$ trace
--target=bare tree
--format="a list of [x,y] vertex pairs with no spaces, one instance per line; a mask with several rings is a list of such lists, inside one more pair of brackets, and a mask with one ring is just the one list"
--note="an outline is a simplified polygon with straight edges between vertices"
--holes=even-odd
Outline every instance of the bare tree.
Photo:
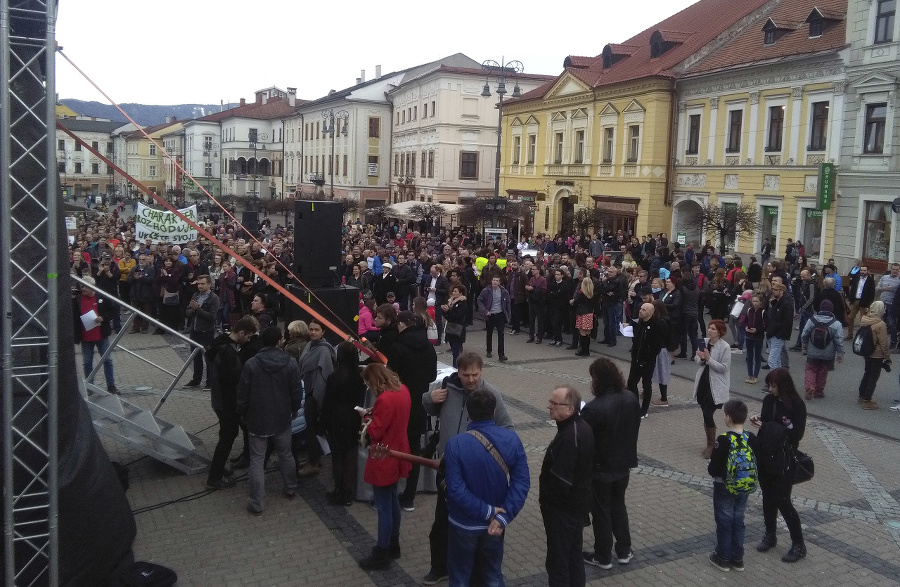
[[383,205],[378,207],[368,208],[365,209],[365,213],[367,220],[370,220],[373,224],[380,225],[388,218],[397,216],[396,211],[391,207],[387,205]]
[[446,208],[442,205],[438,203],[420,203],[410,207],[408,211],[409,216],[417,220],[424,220],[428,221],[442,216],[446,214]]
[[504,211],[495,213],[493,210],[488,210],[485,200],[481,198],[476,198],[461,205],[459,212],[459,217],[462,224],[474,226],[479,230],[484,228],[495,216],[498,222],[507,221],[523,221],[531,212],[531,208],[527,203],[516,201],[508,201]]
[[736,238],[739,235],[753,238],[761,228],[761,221],[753,206],[748,204],[730,204],[726,203],[717,205],[702,205],[691,220],[701,225],[704,232],[714,232],[719,240],[719,252],[724,252],[726,239],[730,234]]
[[572,218],[572,223],[582,236],[588,235],[596,231],[601,222],[601,213],[599,208],[595,207],[585,207],[580,209],[575,212]]

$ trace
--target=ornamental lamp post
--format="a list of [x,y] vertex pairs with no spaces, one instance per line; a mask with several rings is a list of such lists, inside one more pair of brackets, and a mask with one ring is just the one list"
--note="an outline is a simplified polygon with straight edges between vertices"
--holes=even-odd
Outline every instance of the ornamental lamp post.
[[330,177],[330,199],[334,200],[334,170],[337,163],[335,157],[335,122],[340,123],[343,119],[343,127],[338,132],[345,137],[348,135],[348,128],[349,112],[345,110],[340,110],[336,112],[332,109],[327,109],[322,114],[323,118],[326,122],[323,134],[330,134],[331,138],[331,153],[329,169]]
[[250,146],[253,150],[253,168],[254,186],[253,193],[246,197],[245,211],[255,211],[259,199],[258,184],[258,179],[259,163],[257,157],[258,141],[266,141],[269,137],[267,133],[258,133],[256,129],[250,129],[248,135]]
[[487,60],[482,63],[482,68],[486,73],[486,81],[481,96],[485,98],[491,97],[490,78],[494,78],[497,84],[496,93],[499,97],[498,108],[497,142],[494,198],[500,198],[500,184],[502,133],[502,117],[503,99],[506,92],[506,84],[511,78],[514,83],[512,98],[519,98],[522,94],[516,79],[518,75],[524,71],[524,65],[518,60],[506,61],[502,57],[500,63],[492,60]]

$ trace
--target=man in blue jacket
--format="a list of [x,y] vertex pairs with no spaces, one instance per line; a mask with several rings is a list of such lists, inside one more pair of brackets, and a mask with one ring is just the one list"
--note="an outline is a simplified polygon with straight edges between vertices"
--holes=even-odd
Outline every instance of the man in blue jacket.
[[504,531],[523,507],[530,485],[529,469],[523,445],[515,432],[496,425],[493,418],[497,403],[494,395],[486,391],[478,390],[470,394],[466,403],[469,419],[468,432],[451,438],[447,445],[445,456],[449,534],[448,565],[450,587],[463,587],[471,584],[476,558],[481,563],[476,572],[484,585],[503,585],[502,567]]

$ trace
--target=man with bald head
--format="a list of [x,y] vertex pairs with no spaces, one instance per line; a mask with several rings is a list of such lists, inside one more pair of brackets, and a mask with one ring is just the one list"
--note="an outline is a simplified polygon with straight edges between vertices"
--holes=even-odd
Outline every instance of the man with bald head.
[[[658,354],[665,345],[666,334],[662,332],[663,326],[654,314],[654,307],[652,303],[643,303],[639,310],[639,319],[634,329],[633,345],[631,351],[631,365],[626,387],[642,400],[641,413],[642,417],[646,417],[652,395],[652,376]],[[642,382],[642,396],[638,392],[637,383]]]

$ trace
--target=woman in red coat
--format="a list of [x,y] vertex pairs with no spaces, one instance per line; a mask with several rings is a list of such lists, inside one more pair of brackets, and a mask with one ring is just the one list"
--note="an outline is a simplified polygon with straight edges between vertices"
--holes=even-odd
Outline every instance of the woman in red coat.
[[[378,514],[378,541],[370,556],[359,563],[364,570],[385,569],[390,565],[390,560],[400,558],[399,535],[401,516],[396,482],[402,477],[407,479],[412,463],[392,458],[374,459],[370,456],[366,462],[364,480],[373,486],[374,503]],[[407,430],[411,407],[410,393],[395,373],[380,363],[372,363],[365,368],[363,379],[376,398],[372,411],[372,419],[367,431],[372,443],[382,444],[393,450],[409,453]]]

